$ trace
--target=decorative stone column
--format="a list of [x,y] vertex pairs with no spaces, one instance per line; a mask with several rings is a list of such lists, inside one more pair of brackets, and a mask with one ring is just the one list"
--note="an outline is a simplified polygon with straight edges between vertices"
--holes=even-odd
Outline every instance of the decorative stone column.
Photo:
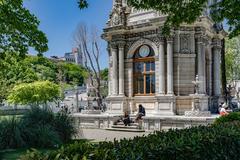
[[176,31],[175,32],[174,45],[174,53],[180,53],[180,46],[181,48],[180,43],[180,31],[178,30]]
[[208,74],[209,72],[208,79],[209,77],[208,81],[209,85],[208,83],[209,89],[209,96],[211,96],[213,94],[212,89],[212,83],[213,85],[212,78],[212,72],[213,74],[212,69],[213,71],[212,67],[213,63],[212,54],[212,50],[210,46],[209,45],[208,52],[209,56],[207,57],[209,57],[208,66]]
[[112,95],[112,84],[111,86],[112,80],[112,73],[111,75],[112,71],[111,73],[112,67],[112,57],[111,50],[109,46],[109,43],[108,46],[107,51],[109,55],[109,68],[108,73],[109,71],[108,76],[108,97]]
[[128,97],[132,97],[133,95],[133,64],[132,59],[130,60],[128,60]]
[[197,74],[198,72],[199,82],[200,80],[199,87],[199,93],[202,94],[206,94],[206,87],[203,86],[207,86],[203,84],[207,83],[205,81],[206,77],[205,79],[205,69],[204,71],[205,67],[204,68],[205,64],[205,49],[202,36],[198,36],[197,39],[197,60],[198,68],[197,66],[198,71]]
[[[111,96],[112,95],[111,91],[112,87],[111,82],[112,84],[111,79],[111,72],[112,74],[111,69],[112,71],[111,67],[111,63],[109,63],[109,68],[108,73],[109,71],[108,78],[108,96]],[[110,60],[109,59],[109,61],[110,61]]]
[[165,94],[165,65],[164,61],[165,63],[164,54],[165,54],[164,51],[164,41],[160,41],[159,46],[159,94],[161,95]]
[[207,95],[206,94],[206,43],[202,43],[202,61],[203,75],[203,94]]
[[117,46],[114,44],[111,45],[112,61],[112,88],[113,96],[119,95],[118,94],[118,71],[117,66],[118,68],[117,59]]
[[214,81],[213,79],[214,87],[213,85],[214,91],[214,95],[216,96],[220,96],[221,94],[220,85],[221,87],[220,78],[220,64],[221,48],[221,44],[220,40],[216,39],[214,40],[213,53],[213,61],[214,65],[213,63],[214,74],[213,72],[214,76]]
[[191,41],[190,39],[191,49],[191,53],[195,53],[195,33],[193,30],[190,34],[190,37]]
[[171,37],[170,36],[167,40],[167,94],[169,95],[173,95],[173,38]]
[[119,46],[119,94],[120,96],[124,96],[124,49],[125,43],[120,43]]

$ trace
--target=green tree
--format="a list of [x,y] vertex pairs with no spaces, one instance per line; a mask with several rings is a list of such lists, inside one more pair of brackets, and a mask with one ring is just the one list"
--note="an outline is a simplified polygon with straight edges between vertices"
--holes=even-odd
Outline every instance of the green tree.
[[60,79],[63,79],[65,83],[72,85],[76,85],[81,86],[84,82],[84,81],[87,76],[87,72],[82,66],[71,63],[61,62],[58,65],[58,72],[62,72],[62,76],[64,76]]
[[27,83],[32,82],[39,79],[37,75],[32,69],[32,68],[24,64],[24,62],[21,58],[19,59],[17,54],[15,53],[9,52],[5,52],[7,53],[4,57],[0,58],[0,99],[0,103],[8,96],[9,92],[12,88],[15,85],[21,83]]
[[56,84],[49,81],[35,81],[37,82],[29,83],[25,83],[14,86],[14,87],[11,91],[7,99],[9,103],[16,104],[26,105],[26,104],[30,105],[37,104],[37,105],[41,104],[45,104],[48,102],[52,102],[59,99],[60,97],[60,87]]
[[[208,0],[151,0],[126,0],[130,5],[138,9],[145,9],[149,10],[152,9],[160,12],[163,14],[168,15],[166,21],[164,25],[163,32],[166,34],[170,34],[170,28],[177,27],[183,23],[194,23],[197,19],[203,12],[206,7]],[[215,4],[211,6],[212,11],[211,15],[213,19],[216,23],[221,22],[225,20],[229,26],[229,37],[231,38],[240,34],[240,4],[239,0],[217,0]],[[78,5],[80,9],[88,7],[89,0],[78,0]]]
[[100,75],[102,80],[103,80],[107,81],[108,79],[108,68],[104,68],[106,69],[101,70]]
[[227,80],[231,80],[229,81],[235,80],[239,80],[240,78],[240,36],[239,36],[232,39],[227,39],[226,42],[226,68]]
[[18,52],[22,54],[23,55],[27,53],[28,49],[28,47],[33,47],[37,52],[42,53],[48,50],[47,41],[48,43],[48,41],[44,33],[38,29],[39,23],[40,23],[36,17],[32,14],[31,14],[29,10],[23,7],[23,0],[1,0],[0,3],[0,48],[1,52],[12,51]]

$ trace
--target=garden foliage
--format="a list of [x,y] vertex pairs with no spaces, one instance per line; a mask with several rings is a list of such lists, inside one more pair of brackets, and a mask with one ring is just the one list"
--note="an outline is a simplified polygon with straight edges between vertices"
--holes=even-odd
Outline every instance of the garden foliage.
[[240,122],[234,121],[236,122],[222,123],[218,125],[208,126],[201,126],[180,130],[171,130],[167,132],[156,132],[147,136],[140,137],[136,137],[132,139],[123,139],[119,141],[109,142],[100,142],[99,144],[81,143],[76,142],[73,144],[68,145],[50,153],[39,157],[34,157],[41,155],[35,151],[26,153],[28,154],[22,156],[22,160],[29,160],[29,156],[36,159],[43,159],[47,160],[58,159],[75,159],[116,160],[114,159],[123,160],[153,160],[157,159],[166,160],[188,160],[192,159],[197,160],[209,159],[214,160],[221,160],[225,159],[238,160],[240,159]]
[[16,148],[31,147],[53,147],[69,142],[76,132],[72,120],[67,113],[61,112],[55,114],[51,110],[47,108],[41,109],[37,107],[33,107],[31,110],[24,115],[20,117],[13,117],[0,121],[0,149]]
[[222,116],[216,119],[214,123],[215,124],[226,123],[227,122],[240,121],[240,112],[233,112],[229,114],[228,115]]

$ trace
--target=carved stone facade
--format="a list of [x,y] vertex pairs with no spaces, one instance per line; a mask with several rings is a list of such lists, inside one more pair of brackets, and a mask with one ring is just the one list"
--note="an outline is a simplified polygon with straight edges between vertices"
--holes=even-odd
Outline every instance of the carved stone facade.
[[[220,71],[221,41],[224,37],[225,32],[217,33],[213,27],[213,23],[209,17],[205,15],[199,18],[199,20],[190,25],[183,25],[171,31],[171,36],[165,37],[162,33],[162,26],[166,16],[153,11],[137,11],[129,7],[124,0],[114,0],[112,13],[102,36],[108,43],[109,59],[109,94],[107,98],[108,102],[108,113],[113,114],[122,114],[127,111],[133,114],[137,111],[138,105],[141,104],[145,107],[147,115],[153,115],[157,116],[164,115],[181,115],[186,111],[191,110],[193,99],[191,95],[195,94],[195,90],[193,82],[197,74],[200,82],[199,86],[200,102],[199,111],[205,111],[211,109],[213,101],[217,103],[216,99],[218,99],[221,95]],[[143,66],[139,74],[137,65]]]

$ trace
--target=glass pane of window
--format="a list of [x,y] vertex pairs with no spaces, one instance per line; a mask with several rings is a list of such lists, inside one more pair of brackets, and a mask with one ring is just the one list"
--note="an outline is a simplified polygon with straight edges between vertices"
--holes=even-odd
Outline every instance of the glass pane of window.
[[151,75],[151,93],[155,93],[155,75]]
[[155,62],[151,62],[151,71],[155,71]]
[[150,75],[146,75],[146,94],[149,94],[151,89],[150,86],[151,82]]
[[151,63],[152,62],[146,62],[146,71],[150,71]]
[[144,92],[144,79],[143,75],[139,75],[141,76],[137,76],[135,77],[134,86],[134,93],[137,94],[143,94]]
[[141,62],[136,62],[135,65],[135,73],[140,73],[144,71],[144,65],[143,64],[145,63]]

